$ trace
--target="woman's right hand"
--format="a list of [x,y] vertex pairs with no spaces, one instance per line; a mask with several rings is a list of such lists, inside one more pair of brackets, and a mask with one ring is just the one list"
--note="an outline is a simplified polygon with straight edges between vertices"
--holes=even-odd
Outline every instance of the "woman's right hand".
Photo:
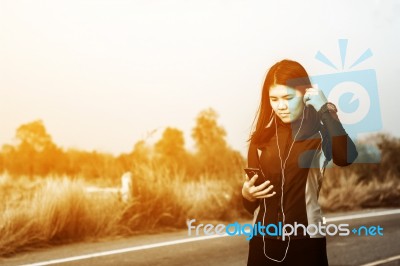
[[246,173],[246,179],[243,185],[242,190],[242,194],[244,198],[248,200],[253,202],[257,200],[257,199],[268,198],[273,196],[277,193],[275,191],[268,193],[273,189],[273,185],[269,185],[270,181],[268,180],[257,186],[254,185],[256,180],[257,180],[258,176],[256,173],[250,180]]

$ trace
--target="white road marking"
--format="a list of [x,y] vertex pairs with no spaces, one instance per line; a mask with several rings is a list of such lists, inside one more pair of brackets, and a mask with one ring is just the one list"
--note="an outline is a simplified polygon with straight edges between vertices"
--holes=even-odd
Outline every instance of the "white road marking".
[[379,216],[396,214],[400,214],[400,209],[396,209],[394,210],[380,211],[376,212],[364,213],[350,215],[346,215],[337,217],[326,218],[327,222],[332,222],[346,220],[358,219],[363,218],[374,217]]
[[360,265],[363,266],[373,266],[380,265],[384,263],[386,263],[397,260],[400,260],[400,255],[396,255],[398,256],[395,256],[384,259],[377,261],[371,262],[366,264]]
[[[87,259],[92,258],[118,254],[141,250],[179,244],[198,241],[206,240],[215,238],[226,237],[229,235],[227,233],[222,235],[201,236],[197,237],[188,237],[188,238],[171,241],[132,247],[95,253],[77,256],[65,258],[46,261],[22,265],[25,266],[36,266],[49,265],[74,261]],[[383,211],[368,213],[363,213],[351,215],[347,215],[336,217],[326,218],[327,223],[328,222],[340,221],[344,220],[364,218],[371,217],[379,216],[396,214],[400,214],[400,209],[391,210]],[[399,256],[389,258],[389,259],[393,258],[394,261]],[[369,266],[376,265],[378,264],[365,264]]]
[[222,235],[216,235],[196,237],[176,240],[172,241],[168,241],[159,243],[145,245],[126,248],[120,249],[101,252],[84,255],[77,256],[60,259],[51,260],[42,262],[39,262],[31,264],[26,264],[22,266],[34,266],[49,265],[59,263],[69,262],[97,257],[112,255],[124,253],[141,250],[155,248],[165,246],[173,245],[190,242],[205,240],[222,237],[229,236],[226,234]]

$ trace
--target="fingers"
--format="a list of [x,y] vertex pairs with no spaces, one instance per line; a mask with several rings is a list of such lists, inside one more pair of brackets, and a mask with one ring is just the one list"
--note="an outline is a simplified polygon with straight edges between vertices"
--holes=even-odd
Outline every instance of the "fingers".
[[315,88],[309,88],[307,89],[306,90],[303,98],[303,102],[307,105],[307,102],[311,100],[311,97],[319,94],[319,89]]
[[263,196],[254,197],[258,199],[268,198],[273,196],[277,194],[276,193],[275,191],[271,193]]
[[[263,197],[269,193],[274,187],[275,186],[271,185],[269,186],[265,189],[261,190],[263,191],[256,192],[252,195],[255,197]],[[274,191],[273,193],[275,193]]]
[[[249,187],[255,186],[254,185],[255,181],[257,180],[258,176],[256,173],[248,182],[249,182]],[[248,177],[246,174],[247,178],[248,178]]]
[[253,193],[261,191],[265,189],[270,183],[270,181],[269,180],[265,181],[259,185],[256,186],[254,183],[257,179],[258,177],[257,175],[253,181],[254,176],[251,180],[250,180],[248,185],[249,189],[250,192]]
[[258,177],[257,173],[250,179],[246,174],[246,182],[249,184],[245,185],[247,193],[248,194],[252,196],[250,197],[257,199],[268,198],[273,196],[277,193],[275,191],[269,194],[268,193],[275,187],[272,185],[270,185],[270,181],[268,180],[257,186],[253,186],[256,181]]
[[261,184],[257,186],[255,186],[254,191],[257,192],[262,190],[266,188],[270,183],[270,181],[268,180],[266,181]]
[[308,88],[305,93],[303,99],[304,104],[307,106],[313,106],[315,110],[319,110],[323,104],[327,103],[327,99],[322,90],[318,88]]

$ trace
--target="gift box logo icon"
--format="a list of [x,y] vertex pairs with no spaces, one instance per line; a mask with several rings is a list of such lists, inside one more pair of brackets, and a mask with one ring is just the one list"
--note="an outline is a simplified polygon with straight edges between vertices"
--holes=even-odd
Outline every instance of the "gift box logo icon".
[[315,57],[317,60],[335,69],[336,73],[327,74],[310,77],[313,84],[316,84],[324,93],[327,97],[329,101],[335,104],[338,110],[338,115],[348,134],[354,139],[361,133],[370,133],[378,131],[382,129],[382,121],[381,116],[376,73],[374,69],[351,71],[352,68],[363,62],[372,56],[372,51],[368,49],[353,63],[346,69],[346,56],[348,39],[341,39],[338,41],[341,59],[342,67],[341,71],[322,53],[318,51]]

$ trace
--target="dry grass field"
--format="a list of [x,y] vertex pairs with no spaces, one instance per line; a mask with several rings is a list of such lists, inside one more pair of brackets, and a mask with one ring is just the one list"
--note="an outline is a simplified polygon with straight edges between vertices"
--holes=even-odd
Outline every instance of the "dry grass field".
[[[5,256],[28,249],[77,241],[92,241],[104,238],[127,236],[142,233],[146,233],[185,228],[187,219],[223,221],[231,221],[250,217],[242,208],[240,194],[243,175],[239,173],[234,177],[219,178],[211,176],[202,176],[199,180],[189,181],[179,174],[172,174],[165,169],[157,169],[146,166],[139,171],[147,175],[134,175],[131,201],[123,202],[119,193],[88,193],[86,189],[90,185],[82,180],[72,180],[67,177],[37,178],[32,179],[23,177],[16,179],[3,175],[0,180],[0,255]],[[388,176],[382,181],[373,180],[365,183],[359,183],[356,176],[335,176],[328,173],[321,192],[320,203],[325,211],[352,210],[400,199],[400,183],[398,178]]]

